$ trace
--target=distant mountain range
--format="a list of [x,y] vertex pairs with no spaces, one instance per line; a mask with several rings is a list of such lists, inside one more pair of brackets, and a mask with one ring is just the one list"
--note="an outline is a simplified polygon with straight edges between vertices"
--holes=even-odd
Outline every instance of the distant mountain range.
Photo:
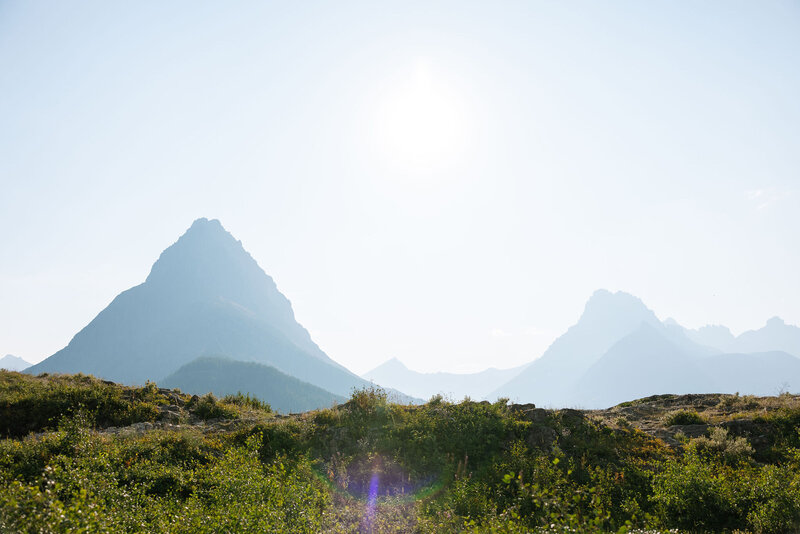
[[31,364],[23,359],[10,354],[9,354],[0,359],[0,369],[4,369],[10,371],[22,371],[31,366]]
[[672,319],[662,322],[638,298],[623,292],[611,293],[601,289],[590,298],[578,323],[555,341],[540,358],[533,361],[518,375],[489,394],[489,398],[506,397],[519,402],[533,402],[542,406],[600,408],[611,406],[620,402],[654,394],[671,393],[733,393],[773,395],[783,390],[800,388],[800,328],[786,324],[778,318],[771,319],[764,328],[733,337],[725,327],[708,327],[695,330],[685,329]]
[[[371,387],[372,382],[389,387],[390,398],[399,402],[415,402],[439,393],[453,400],[505,397],[517,402],[532,402],[543,406],[601,408],[626,400],[659,393],[748,393],[766,395],[800,388],[800,329],[774,317],[762,328],[734,336],[722,325],[687,330],[671,318],[662,322],[640,299],[624,292],[595,291],[576,324],[555,340],[540,358],[518,368],[467,374],[413,372],[394,358],[359,377],[329,358],[295,319],[291,304],[243,247],[217,220],[198,219],[155,263],[144,283],[122,292],[61,350],[25,371],[34,374],[45,372],[85,373],[127,384],[142,384],[148,380],[199,393],[210,391],[220,394],[241,392],[253,394],[282,411],[300,411],[329,405],[349,396],[353,389]],[[29,364],[11,355],[0,360],[0,367],[23,369]]]
[[782,391],[800,389],[800,328],[786,324],[779,318],[770,319],[765,327],[735,336],[724,326],[709,326],[694,330],[684,328],[672,319],[661,321],[640,299],[627,293],[598,290],[590,297],[577,323],[556,339],[541,357],[523,366],[506,370],[491,369],[473,374],[434,373],[426,374],[409,370],[402,362],[394,358],[361,376],[425,398],[439,393],[458,401],[465,396],[494,400],[503,396],[517,402],[532,402],[542,406],[563,407],[604,408],[629,400],[662,393],[732,393],[774,395]]
[[[331,398],[347,397],[355,388],[370,387],[370,383],[354,374],[330,358],[314,343],[309,334],[295,319],[291,304],[245,249],[218,221],[203,218],[195,221],[177,241],[163,252],[144,283],[122,292],[62,349],[26,371],[35,374],[44,372],[85,373],[127,384],[142,384],[146,381],[189,380],[194,391],[212,391],[223,383],[230,387],[230,380],[219,380],[185,365],[203,356],[220,356],[244,362],[253,362],[274,368],[270,382],[275,388],[284,376],[293,377],[330,393],[320,405],[328,405]],[[297,410],[306,404],[286,406],[286,410]],[[240,372],[240,367],[228,366],[230,372]],[[244,384],[238,390],[248,392]]]
[[475,399],[481,399],[520,373],[526,366],[521,366],[509,369],[496,369],[492,368],[476,373],[467,373],[463,374],[438,372],[434,373],[421,373],[410,370],[396,358],[392,358],[374,369],[362,375],[362,378],[400,390],[412,395],[426,399],[438,394],[450,399],[458,401],[468,397]]
[[696,343],[716,348],[724,352],[737,353],[749,353],[769,351],[782,351],[800,357],[800,327],[788,325],[780,317],[773,317],[767,321],[766,325],[760,329],[747,331],[735,337],[727,327],[719,325],[710,325],[695,330],[685,329],[669,318],[665,323],[670,324],[682,329],[686,335]]

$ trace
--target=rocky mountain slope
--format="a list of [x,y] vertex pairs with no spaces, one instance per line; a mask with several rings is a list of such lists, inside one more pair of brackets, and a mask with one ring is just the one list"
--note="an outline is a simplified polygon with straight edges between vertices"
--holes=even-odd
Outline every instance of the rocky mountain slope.
[[198,219],[177,242],[163,252],[144,283],[121,293],[62,349],[42,362],[28,369],[30,373],[53,372],[82,372],[128,384],[143,384],[148,380],[159,381],[201,355],[221,355],[236,360],[258,362],[338,395],[348,395],[353,388],[368,386],[367,382],[329,358],[313,341],[308,333],[295,319],[290,302],[279,292],[273,279],[267,275],[236,239],[216,220]]

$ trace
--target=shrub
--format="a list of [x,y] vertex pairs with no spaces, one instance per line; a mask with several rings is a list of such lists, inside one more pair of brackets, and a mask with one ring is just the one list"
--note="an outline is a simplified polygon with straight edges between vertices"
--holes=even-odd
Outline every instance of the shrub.
[[261,434],[259,454],[263,461],[270,461],[279,456],[283,455],[294,458],[300,455],[304,448],[305,443],[303,427],[295,422],[291,421],[277,423],[258,428]]
[[689,446],[702,456],[713,457],[724,462],[732,464],[748,460],[753,456],[753,448],[745,437],[730,437],[726,429],[719,427],[711,428],[710,437],[702,437],[692,440]]
[[192,413],[201,419],[205,420],[214,419],[231,419],[238,418],[238,412],[233,406],[220,403],[211,392],[198,398],[195,402],[190,403],[189,408]]
[[350,400],[345,404],[352,410],[359,411],[363,413],[369,413],[373,412],[380,407],[386,406],[388,397],[386,391],[378,387],[369,387],[371,388],[353,389]]
[[706,463],[691,450],[687,455],[685,461],[669,461],[653,480],[653,498],[662,526],[676,527],[693,531],[715,531],[737,527],[744,522],[741,511],[736,504],[734,496],[730,494],[718,467]]
[[271,406],[267,403],[262,401],[256,397],[249,394],[243,394],[239,391],[236,395],[231,394],[224,396],[221,400],[221,402],[238,406],[246,409],[250,409],[269,412],[272,412]]
[[90,414],[98,427],[125,426],[138,422],[157,420],[160,414],[157,405],[170,403],[154,384],[138,388],[124,387],[86,375],[51,375],[39,377],[4,371],[0,371],[0,435],[18,437],[29,433],[55,428],[62,417],[71,415],[79,408]]
[[704,424],[707,422],[695,411],[682,410],[671,413],[665,418],[665,426],[682,425],[687,425]]
[[797,532],[800,525],[800,481],[796,472],[783,467],[766,466],[759,472],[757,477],[746,484],[751,490],[750,498],[755,502],[747,516],[747,520],[753,531],[760,533],[772,533]]

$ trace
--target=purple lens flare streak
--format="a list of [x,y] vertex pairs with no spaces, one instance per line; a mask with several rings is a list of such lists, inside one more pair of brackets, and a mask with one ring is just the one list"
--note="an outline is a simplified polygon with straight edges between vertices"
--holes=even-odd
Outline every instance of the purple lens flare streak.
[[379,485],[379,477],[378,473],[373,473],[370,482],[368,493],[365,521],[366,532],[371,532],[375,511]]

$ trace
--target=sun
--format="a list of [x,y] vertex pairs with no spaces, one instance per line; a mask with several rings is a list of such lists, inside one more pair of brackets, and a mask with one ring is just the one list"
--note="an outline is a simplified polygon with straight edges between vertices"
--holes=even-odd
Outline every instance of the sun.
[[419,61],[409,76],[396,82],[380,99],[376,115],[376,140],[382,154],[390,163],[403,169],[423,171],[436,170],[456,164],[466,151],[470,128],[469,111],[462,95],[438,73],[430,62]]

